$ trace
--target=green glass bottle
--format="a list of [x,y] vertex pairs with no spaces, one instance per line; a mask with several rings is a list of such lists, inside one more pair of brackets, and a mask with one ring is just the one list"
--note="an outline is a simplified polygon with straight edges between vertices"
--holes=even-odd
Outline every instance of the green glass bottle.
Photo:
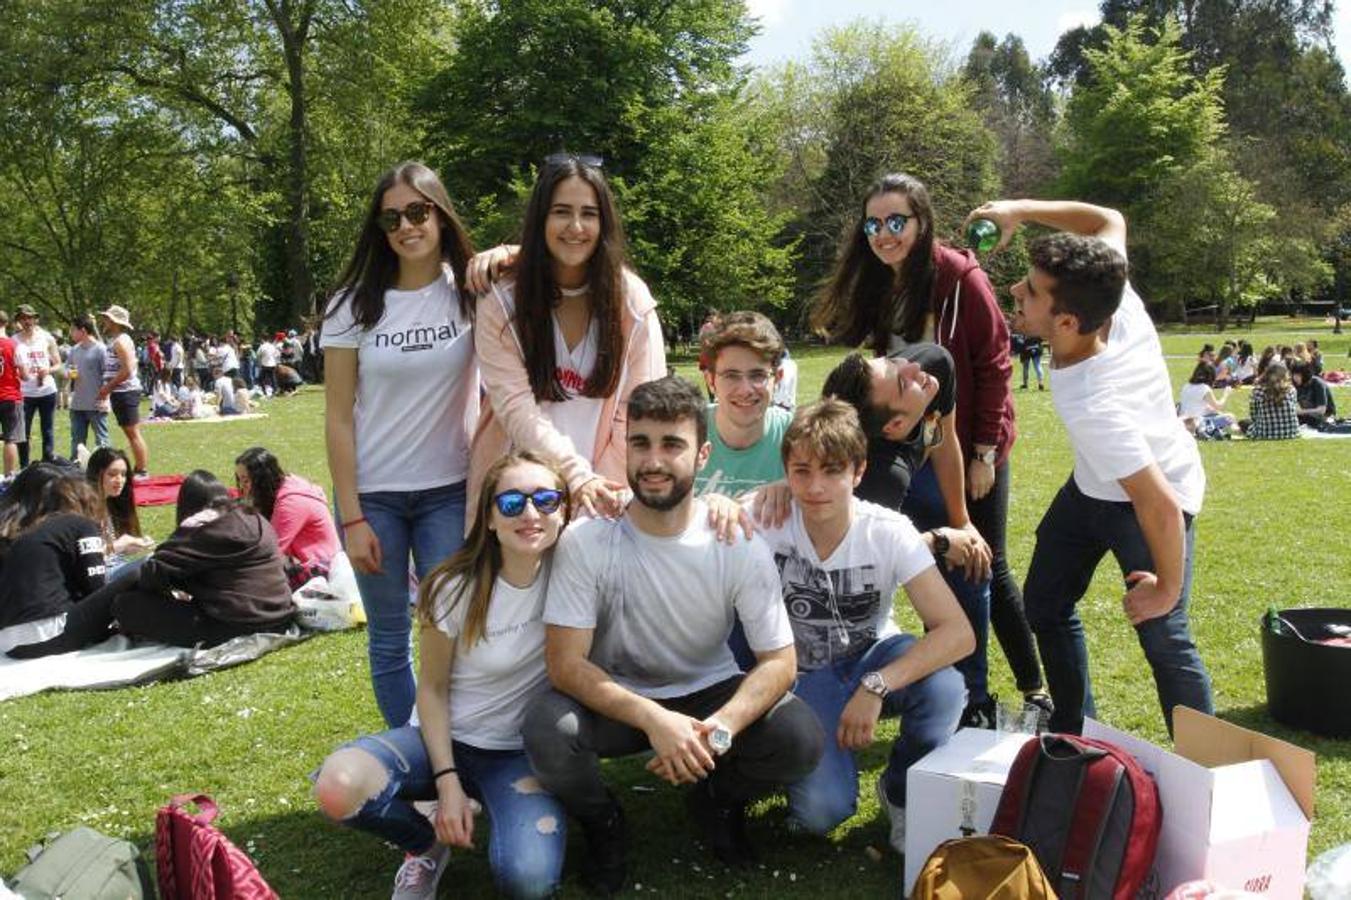
[[983,218],[977,218],[971,222],[967,229],[966,240],[968,247],[982,254],[990,252],[998,243],[1000,236],[1000,231],[997,225],[991,220]]

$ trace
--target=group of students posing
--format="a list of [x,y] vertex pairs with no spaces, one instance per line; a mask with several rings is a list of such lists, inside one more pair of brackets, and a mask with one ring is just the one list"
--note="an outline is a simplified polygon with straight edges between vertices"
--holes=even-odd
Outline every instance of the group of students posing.
[[[388,730],[358,738],[330,755],[315,774],[315,798],[326,815],[402,847],[394,897],[433,897],[452,848],[473,846],[482,811],[495,887],[508,896],[548,896],[560,883],[569,820],[585,833],[584,882],[607,895],[626,884],[629,840],[623,810],[598,761],[650,751],[649,772],[686,790],[686,806],[704,844],[731,865],[754,858],[744,819],[749,801],[770,791],[787,791],[790,829],[823,835],[856,810],[858,750],[871,744],[881,715],[903,720],[877,788],[898,850],[904,841],[906,769],[961,724],[993,724],[984,641],[992,623],[1021,690],[1055,730],[1076,731],[1093,711],[1084,631],[1075,609],[1103,555],[1113,553],[1128,584],[1121,603],[1150,665],[1166,723],[1175,704],[1211,711],[1210,683],[1187,618],[1194,533],[1205,482],[1195,444],[1177,418],[1156,332],[1126,276],[1124,220],[1114,211],[1077,203],[1001,201],[977,209],[1008,237],[1026,220],[1066,231],[1032,243],[1032,270],[1013,290],[1023,330],[1049,345],[1053,400],[1075,447],[1075,469],[1045,515],[1022,593],[1004,553],[1014,426],[1007,326],[975,257],[937,242],[926,188],[910,176],[886,176],[864,198],[815,319],[836,341],[858,347],[827,378],[821,399],[790,414],[770,402],[785,348],[773,326],[757,313],[729,313],[703,337],[710,405],[696,386],[668,374],[654,298],[626,261],[622,225],[598,158],[562,154],[546,160],[526,210],[519,244],[476,255],[436,174],[414,162],[395,167],[376,185],[355,252],[325,317],[326,439],[341,528],[366,609],[373,693]],[[894,592],[903,587],[924,633],[903,634],[893,612]],[[409,562],[421,583],[414,613],[409,610]],[[419,674],[414,678],[409,639],[419,623]]]

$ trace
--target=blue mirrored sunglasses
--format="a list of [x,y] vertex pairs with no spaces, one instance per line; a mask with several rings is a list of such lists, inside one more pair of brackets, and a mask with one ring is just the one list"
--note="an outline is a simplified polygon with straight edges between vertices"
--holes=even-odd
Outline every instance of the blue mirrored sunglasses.
[[513,518],[522,514],[528,500],[537,511],[544,515],[552,514],[560,508],[563,498],[562,492],[555,489],[539,489],[529,493],[518,490],[508,490],[495,495],[494,502],[499,512],[506,517]]
[[867,238],[875,238],[881,233],[884,226],[893,235],[899,235],[903,231],[911,217],[900,213],[892,213],[883,220],[876,217],[869,217],[864,220],[862,228]]

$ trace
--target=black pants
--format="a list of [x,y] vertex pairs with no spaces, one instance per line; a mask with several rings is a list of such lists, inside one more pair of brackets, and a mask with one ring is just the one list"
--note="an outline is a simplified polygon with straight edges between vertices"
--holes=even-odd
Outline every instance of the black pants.
[[[555,795],[569,812],[583,822],[605,818],[612,805],[601,776],[599,759],[633,755],[651,748],[643,731],[595,713],[571,697],[551,689],[534,699],[527,710],[523,727],[524,746],[542,786]],[[719,758],[710,779],[715,794],[741,801],[802,779],[814,770],[824,751],[825,735],[814,711],[790,692],[739,735],[726,755]],[[656,700],[665,708],[703,720],[730,700],[745,676],[739,675],[685,696]]]
[[32,427],[34,418],[39,418],[41,435],[43,443],[42,461],[51,461],[54,455],[54,418],[57,401],[57,393],[39,397],[23,397],[25,427],[25,442],[18,444],[20,468],[26,467],[30,460]]
[[967,499],[968,513],[974,525],[990,546],[993,556],[990,611],[990,624],[1014,675],[1018,690],[1025,692],[1042,689],[1043,681],[1034,638],[1026,617],[1022,594],[1007,559],[1006,539],[1010,476],[1008,460],[996,467],[994,484],[988,493],[979,500]]

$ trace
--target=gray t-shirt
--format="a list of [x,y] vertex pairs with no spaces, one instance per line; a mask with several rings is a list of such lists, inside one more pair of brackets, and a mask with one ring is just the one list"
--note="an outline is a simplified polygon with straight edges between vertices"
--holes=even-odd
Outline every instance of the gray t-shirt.
[[100,407],[98,396],[101,387],[107,352],[105,347],[101,342],[95,341],[88,345],[78,344],[71,348],[68,359],[68,370],[79,374],[71,386],[71,409],[85,412],[106,410],[106,406]]
[[751,649],[760,652],[780,649],[794,643],[792,628],[782,601],[778,572],[768,545],[758,537],[728,545],[718,541],[707,523],[707,507],[698,500],[692,525],[679,535],[658,538],[639,531],[626,515],[618,520],[588,519],[569,526],[557,544],[544,615],[546,624],[595,630],[589,659],[627,689],[650,698],[682,697],[734,676],[740,671],[727,645],[735,616],[741,620]]

